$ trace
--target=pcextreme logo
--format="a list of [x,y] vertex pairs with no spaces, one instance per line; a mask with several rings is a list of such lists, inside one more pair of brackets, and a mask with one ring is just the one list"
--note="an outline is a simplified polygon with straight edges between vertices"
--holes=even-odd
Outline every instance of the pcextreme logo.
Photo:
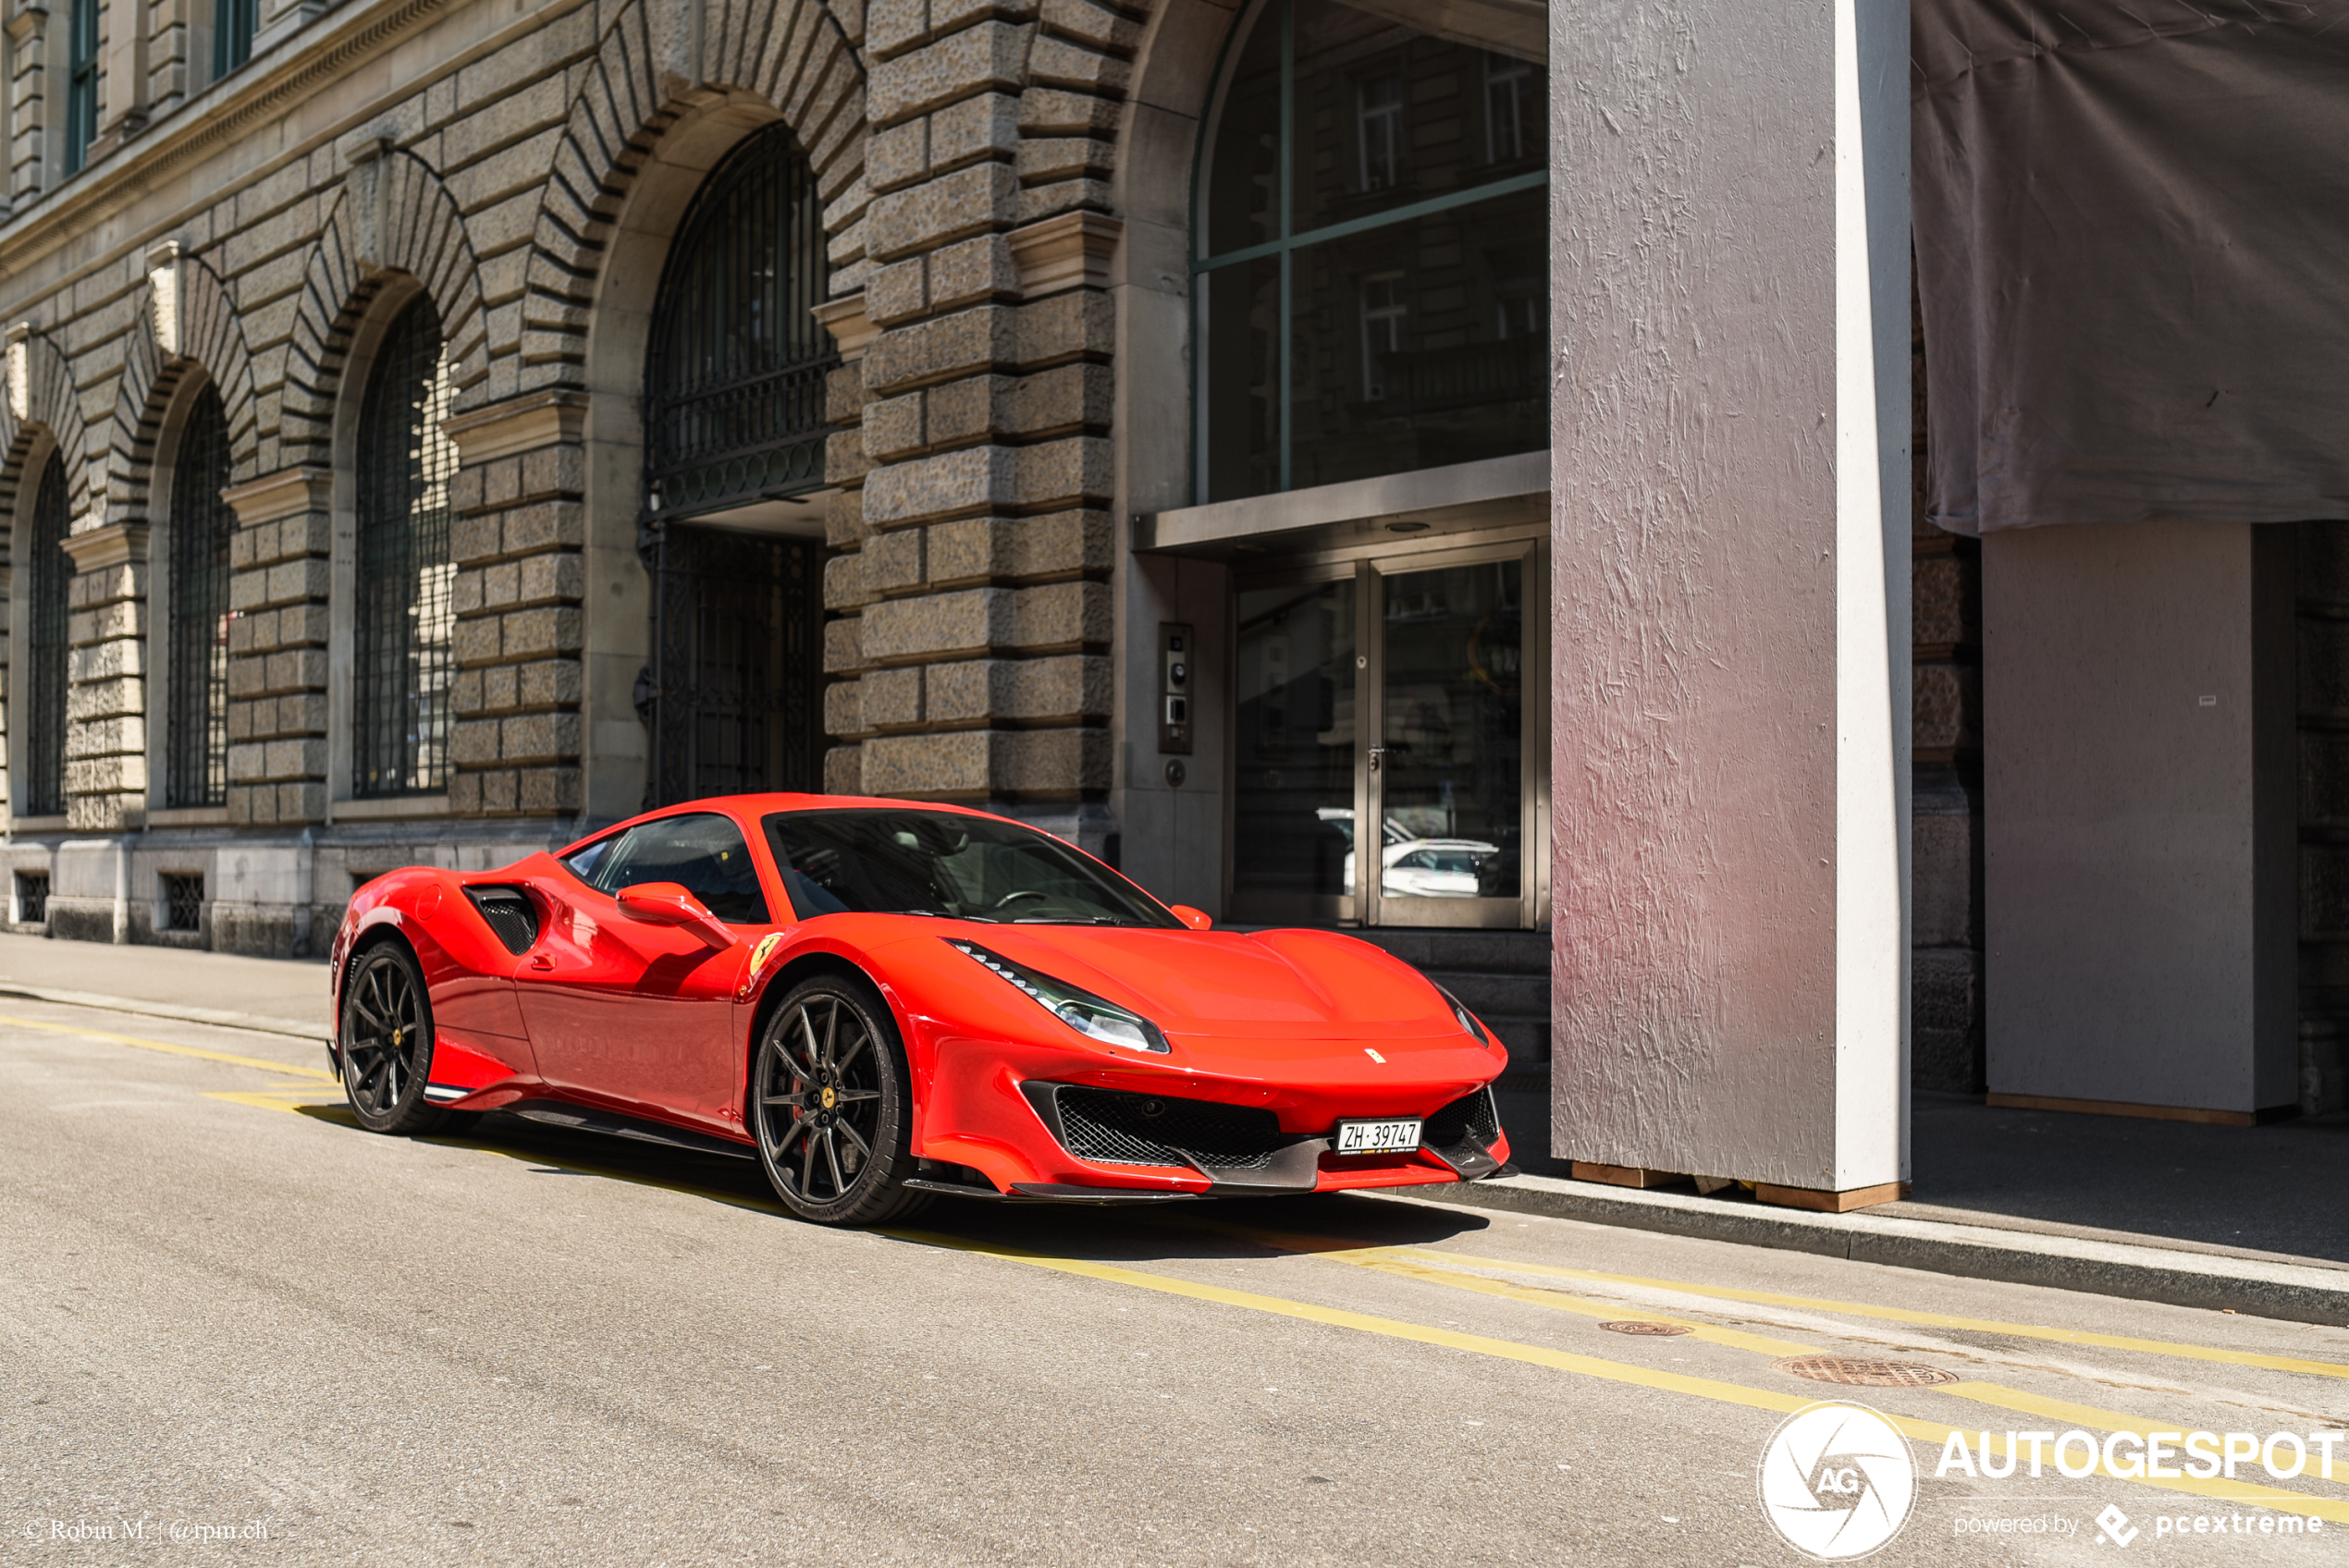
[[1808,1406],[1782,1422],[1765,1447],[1757,1487],[1763,1511],[1781,1537],[1794,1549],[1818,1561],[1841,1562],[1865,1557],[1893,1539],[1907,1523],[1917,1491],[1917,1470],[1908,1442],[1883,1415],[1863,1405],[1832,1402]]

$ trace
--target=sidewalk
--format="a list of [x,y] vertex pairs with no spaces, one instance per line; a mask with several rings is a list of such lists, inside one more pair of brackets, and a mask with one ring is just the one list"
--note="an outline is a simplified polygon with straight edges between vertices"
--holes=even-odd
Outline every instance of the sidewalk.
[[1920,1093],[1912,1100],[1911,1197],[1845,1215],[1811,1214],[1761,1204],[1739,1187],[1704,1198],[1689,1187],[1638,1192],[1570,1179],[1568,1163],[1525,1152],[1547,1145],[1547,1103],[1538,1093],[1503,1095],[1503,1116],[1521,1176],[1467,1188],[1443,1200],[1892,1263],[1945,1272],[2349,1326],[2349,1116],[2334,1115],[2240,1128],[2106,1116],[1991,1109],[1977,1097]]
[[194,1022],[222,1023],[325,1040],[331,1025],[326,971],[324,962],[266,959],[143,945],[116,946],[0,933],[0,996],[14,994],[63,1002],[85,1002]]

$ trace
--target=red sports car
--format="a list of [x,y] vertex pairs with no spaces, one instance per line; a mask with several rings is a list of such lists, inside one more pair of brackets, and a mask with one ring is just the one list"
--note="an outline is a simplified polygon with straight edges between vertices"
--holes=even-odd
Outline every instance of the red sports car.
[[379,1133],[422,1133],[483,1109],[758,1159],[785,1205],[813,1221],[871,1222],[901,1216],[930,1194],[1087,1201],[1143,1201],[1463,1182],[1495,1173],[1508,1158],[1490,1089],[1507,1050],[1465,1008],[1410,967],[1368,944],[1328,930],[1214,931],[1202,913],[1167,904],[1054,836],[976,810],[878,799],[778,794],[707,800],[659,811],[492,873],[415,867],[374,879],[355,895],[333,945],[334,1061],[359,1121]]

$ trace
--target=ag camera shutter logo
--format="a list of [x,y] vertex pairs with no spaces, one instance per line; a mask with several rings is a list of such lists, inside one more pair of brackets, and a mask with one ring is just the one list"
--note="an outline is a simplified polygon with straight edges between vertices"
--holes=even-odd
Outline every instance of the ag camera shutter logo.
[[1815,1560],[1839,1562],[1867,1556],[1892,1539],[1905,1525],[1915,1501],[1917,1471],[1908,1442],[1886,1416],[1864,1405],[1831,1402],[1808,1406],[1782,1422],[1765,1449],[1758,1477],[1759,1499],[1765,1516],[1787,1544]]

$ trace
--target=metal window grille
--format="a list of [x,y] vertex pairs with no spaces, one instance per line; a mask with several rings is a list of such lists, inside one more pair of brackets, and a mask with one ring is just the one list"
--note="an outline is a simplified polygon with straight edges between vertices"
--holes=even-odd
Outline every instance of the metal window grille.
[[24,754],[26,769],[20,810],[31,816],[57,815],[65,811],[64,747],[67,710],[68,596],[73,564],[62,546],[68,528],[68,497],[65,466],[54,449],[42,471],[32,512]]
[[163,874],[162,878],[166,930],[191,932],[200,930],[204,895],[204,877],[200,874]]
[[99,0],[72,0],[64,146],[64,171],[69,175],[82,168],[96,132],[100,37]]
[[394,321],[378,352],[362,411],[357,457],[358,527],[354,630],[353,793],[363,798],[434,792],[446,789],[454,569],[449,559],[449,487],[457,466],[454,447],[442,430],[452,390],[437,317],[429,300],[420,296]]
[[199,393],[179,440],[171,479],[166,736],[166,801],[173,808],[223,805],[227,793],[227,692],[229,611],[229,551],[235,514],[220,496],[231,478],[226,412],[217,392],[208,385]]
[[50,886],[50,877],[47,872],[16,872],[14,877],[18,922],[24,924],[46,924],[46,905]]
[[648,780],[647,806],[723,793],[820,790],[821,548],[810,542],[670,524],[654,540],[651,555],[655,580],[654,662],[639,692],[639,707],[652,733],[654,763]]
[[244,64],[250,57],[257,23],[258,0],[215,0],[213,75],[215,80]]
[[746,139],[705,179],[677,232],[660,283],[650,339],[645,410],[646,514],[673,518],[802,493],[823,484],[825,374],[840,361],[829,337],[810,312],[828,297],[828,263],[820,203],[807,159],[787,128],[779,123]]

